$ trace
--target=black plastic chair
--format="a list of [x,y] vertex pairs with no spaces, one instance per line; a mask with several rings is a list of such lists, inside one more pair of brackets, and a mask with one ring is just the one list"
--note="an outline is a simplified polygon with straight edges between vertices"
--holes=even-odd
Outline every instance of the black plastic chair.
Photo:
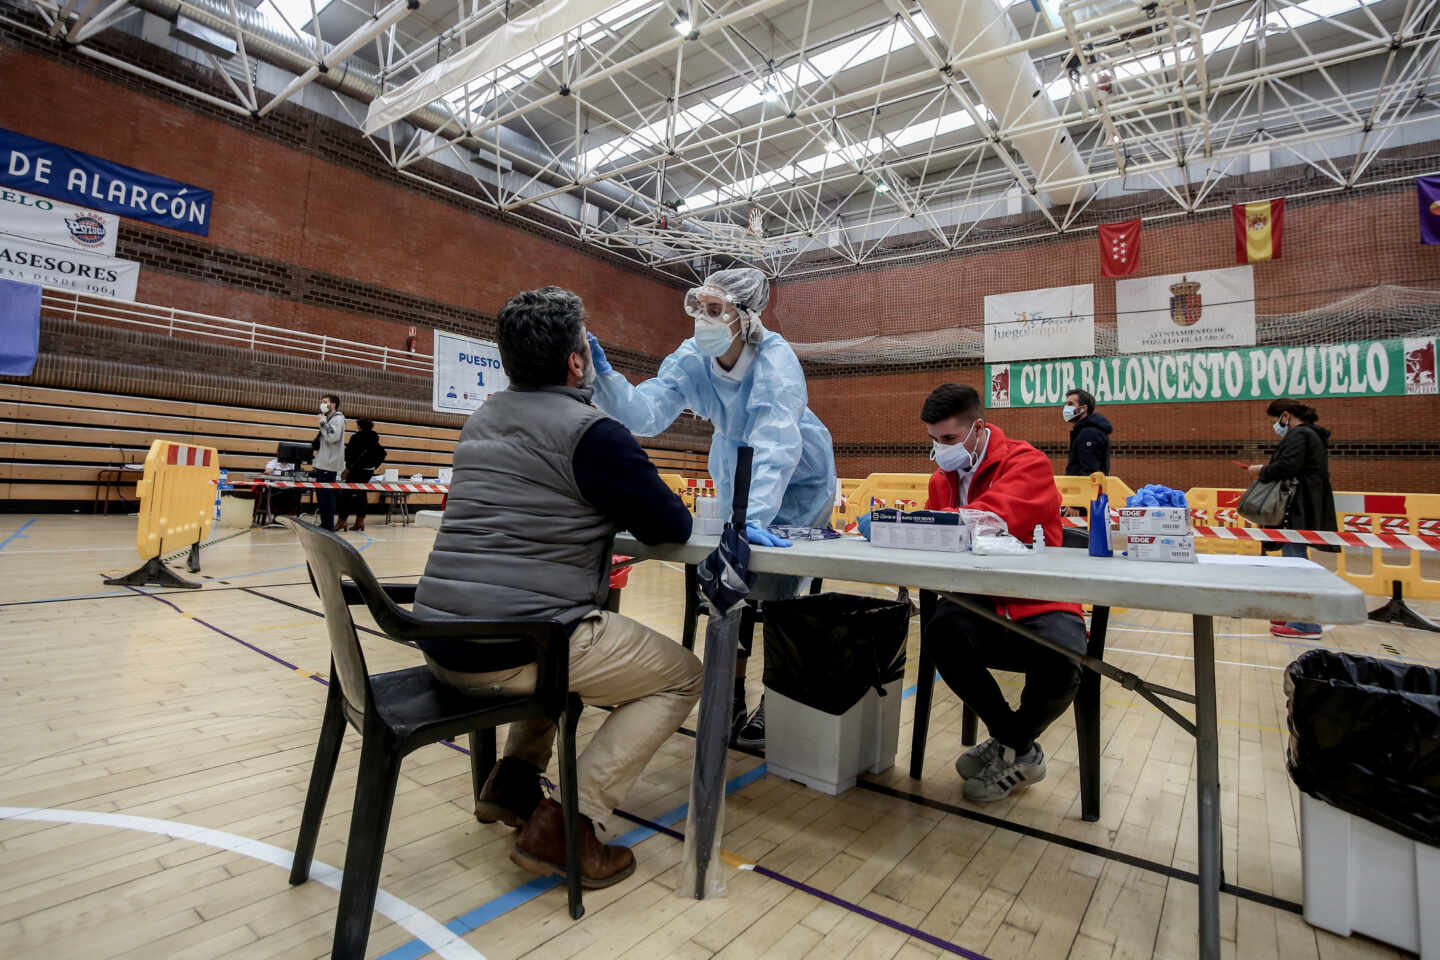
[[[697,566],[688,563],[685,567],[685,604],[682,639],[683,648],[693,651],[697,634],[699,616],[710,616],[709,606],[699,592]],[[741,643],[741,649],[751,649],[755,625],[764,623],[763,613],[752,603],[747,603],[742,611],[738,634],[745,641]],[[809,591],[812,596],[823,591],[823,578],[813,578]]]
[[[1082,669],[1080,685],[1073,704],[1076,728],[1083,820],[1094,822],[1100,817],[1100,675],[1091,669]],[[938,597],[932,591],[920,591],[921,634],[912,736],[910,778],[921,779],[935,679],[935,667],[928,648],[926,626],[932,617]],[[1088,636],[1087,655],[1103,660],[1110,608],[1103,606],[1094,606]],[[979,718],[968,705],[963,705],[961,740],[966,747],[976,744]],[[1064,547],[1081,547],[1075,537],[1066,535]]]
[[[393,800],[403,757],[420,747],[469,733],[474,791],[477,795],[496,760],[495,727],[542,714],[556,724],[559,734],[561,803],[564,810],[570,916],[578,920],[582,915],[575,735],[582,704],[568,689],[569,635],[562,625],[553,620],[426,620],[400,609],[395,602],[413,602],[415,586],[380,585],[356,549],[336,535],[297,520],[281,519],[295,533],[305,553],[315,590],[322,603],[332,654],[328,697],[290,877],[291,885],[306,882],[347,722],[362,733],[363,739],[331,960],[362,960],[365,954]],[[348,606],[366,604],[383,634],[398,642],[442,650],[447,646],[485,649],[490,669],[508,669],[532,663],[538,664],[534,694],[488,698],[472,697],[443,685],[425,665],[370,676]]]

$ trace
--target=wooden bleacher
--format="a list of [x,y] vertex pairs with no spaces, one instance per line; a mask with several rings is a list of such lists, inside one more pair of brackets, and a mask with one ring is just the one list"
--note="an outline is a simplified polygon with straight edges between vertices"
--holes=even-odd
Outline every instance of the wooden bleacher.
[[[257,474],[274,455],[278,441],[310,442],[316,431],[316,415],[13,384],[0,384],[0,500],[93,502],[100,472],[127,462],[141,463],[153,439],[175,439],[219,449],[222,467],[235,475]],[[397,469],[402,480],[417,474],[434,481],[440,467],[450,466],[459,429],[376,420],[375,427],[388,454],[383,469]],[[693,477],[706,477],[706,453],[646,448],[659,470]],[[124,476],[120,491],[132,504],[138,471]],[[412,507],[438,506],[440,495],[416,495],[411,498]],[[347,425],[352,433],[354,420],[347,418]]]

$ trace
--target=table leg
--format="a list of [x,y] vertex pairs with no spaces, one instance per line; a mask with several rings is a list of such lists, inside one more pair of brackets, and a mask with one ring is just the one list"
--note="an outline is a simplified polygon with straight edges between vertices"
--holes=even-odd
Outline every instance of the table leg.
[[1198,939],[1200,960],[1220,960],[1220,941],[1219,892],[1223,874],[1219,792],[1217,707],[1214,656],[1213,617],[1197,615],[1193,619],[1193,636],[1196,715],[1198,855],[1199,869],[1199,922]]

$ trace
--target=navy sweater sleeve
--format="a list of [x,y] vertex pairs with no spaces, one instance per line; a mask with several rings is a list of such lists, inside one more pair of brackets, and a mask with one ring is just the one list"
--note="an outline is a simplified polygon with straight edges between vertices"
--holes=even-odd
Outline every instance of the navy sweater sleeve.
[[613,520],[620,529],[629,531],[643,543],[683,542],[689,539],[693,519],[679,496],[665,486],[652,463],[629,431],[615,419],[607,418],[593,424],[579,441],[573,459],[574,472],[579,490],[586,500]]

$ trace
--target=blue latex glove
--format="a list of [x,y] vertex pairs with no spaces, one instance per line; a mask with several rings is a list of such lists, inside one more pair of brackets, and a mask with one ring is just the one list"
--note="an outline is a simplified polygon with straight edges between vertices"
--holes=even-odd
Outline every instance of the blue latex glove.
[[747,521],[746,536],[749,543],[762,546],[775,547],[789,547],[793,545],[792,541],[774,534],[752,521]]
[[608,360],[604,351],[595,335],[587,332],[587,337],[590,349],[591,356],[597,375],[607,375],[613,371],[613,367]]
[[859,532],[865,539],[869,540],[871,532],[871,514],[867,512],[860,515],[857,519],[857,524]]

